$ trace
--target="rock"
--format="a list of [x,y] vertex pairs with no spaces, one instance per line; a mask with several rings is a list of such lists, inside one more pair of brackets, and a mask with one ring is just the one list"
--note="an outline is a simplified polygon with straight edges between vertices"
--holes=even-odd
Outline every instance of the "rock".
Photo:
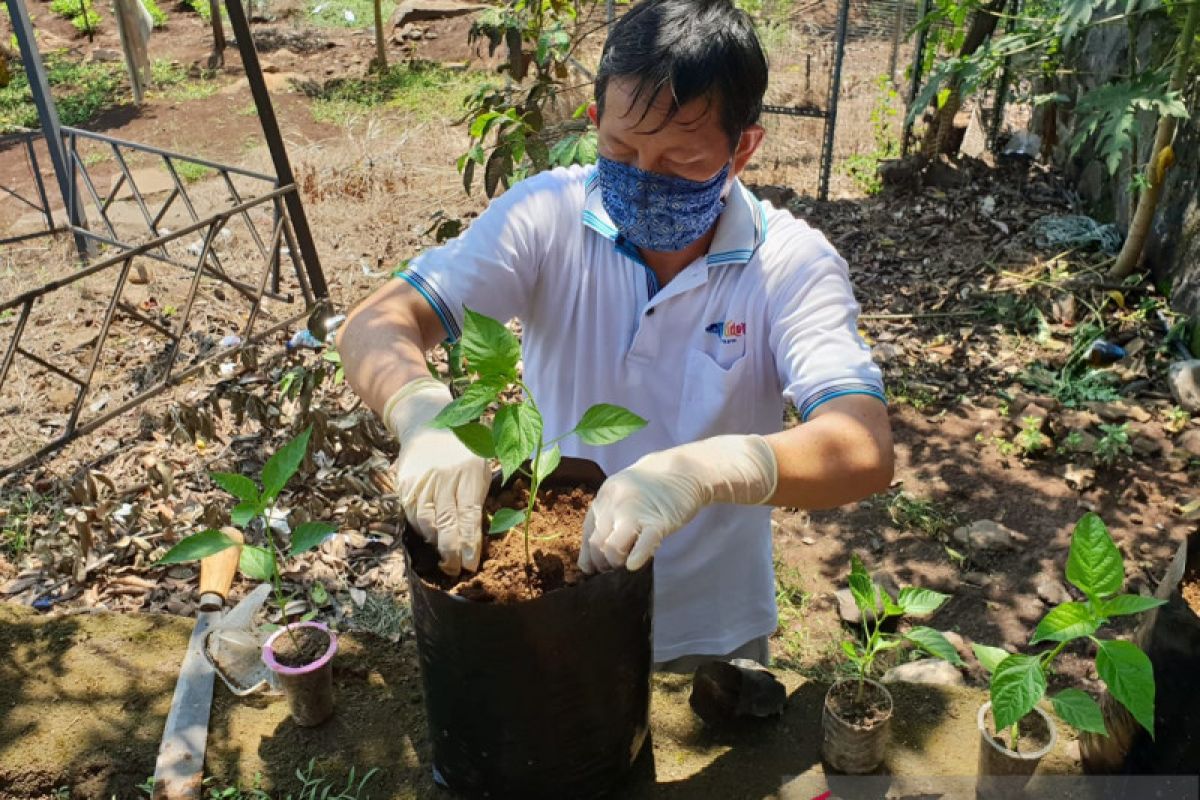
[[877,172],[883,187],[890,192],[898,193],[909,193],[916,192],[921,184],[921,171],[924,165],[924,159],[919,156],[911,156],[901,159],[890,159],[879,162]]
[[966,583],[981,587],[986,587],[991,581],[991,576],[984,572],[980,571],[970,571],[962,574],[962,579]]
[[400,28],[409,23],[443,19],[475,13],[487,9],[487,5],[456,0],[405,0],[396,7],[391,19],[391,28]]
[[962,686],[964,682],[961,672],[953,665],[941,659],[935,658],[927,658],[893,667],[885,673],[882,679],[882,683],[895,683],[900,682],[914,684],[949,686]]
[[1037,583],[1035,589],[1037,596],[1049,606],[1055,606],[1071,600],[1071,597],[1064,585],[1058,579],[1046,576],[1040,579]]
[[708,724],[718,724],[739,717],[763,718],[780,715],[786,702],[786,688],[771,672],[757,662],[746,659],[734,659],[730,662],[714,661],[700,666],[695,672],[689,702],[696,714]]
[[1172,364],[1169,370],[1168,379],[1171,393],[1177,404],[1185,410],[1192,414],[1200,413],[1200,358],[1186,361],[1182,361]]
[[1195,457],[1200,457],[1200,429],[1192,429],[1185,432],[1178,438],[1177,442],[1178,446],[1188,454]]
[[922,174],[922,182],[924,186],[942,189],[951,189],[960,188],[970,183],[970,177],[967,171],[957,163],[945,155],[941,155],[926,166]]
[[1091,468],[1068,463],[1063,469],[1063,476],[1066,483],[1073,489],[1077,491],[1085,491],[1093,486],[1095,482],[1095,470]]
[[1149,458],[1156,457],[1162,454],[1164,450],[1164,443],[1148,436],[1135,435],[1130,443],[1131,447],[1136,454],[1144,458]]
[[1050,411],[1035,403],[1030,403],[1023,408],[1019,414],[1013,413],[1011,421],[1013,426],[1018,429],[1025,429],[1027,419],[1033,419],[1037,420],[1037,425],[1036,430],[1043,431],[1047,429],[1047,422],[1050,416]]
[[1059,416],[1059,422],[1064,429],[1084,430],[1099,425],[1101,421],[1099,416],[1095,412],[1078,409],[1066,409]]
[[1015,532],[1000,524],[991,520],[980,520],[959,528],[953,532],[952,537],[957,543],[975,550],[1008,550],[1014,548],[1019,537]]
[[88,60],[95,63],[115,63],[123,60],[122,54],[117,50],[109,48],[97,48],[88,55]]

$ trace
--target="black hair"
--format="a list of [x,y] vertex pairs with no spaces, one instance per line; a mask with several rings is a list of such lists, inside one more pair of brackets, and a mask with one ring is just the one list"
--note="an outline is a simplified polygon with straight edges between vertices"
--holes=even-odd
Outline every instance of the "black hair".
[[598,112],[603,114],[605,93],[611,77],[632,78],[637,81],[630,110],[645,100],[644,119],[650,105],[664,88],[671,92],[673,102],[663,125],[676,115],[680,107],[699,97],[718,104],[721,124],[734,147],[742,131],[758,121],[767,84],[767,61],[749,17],[729,0],[641,0],[614,25],[606,41],[595,82],[595,96]]

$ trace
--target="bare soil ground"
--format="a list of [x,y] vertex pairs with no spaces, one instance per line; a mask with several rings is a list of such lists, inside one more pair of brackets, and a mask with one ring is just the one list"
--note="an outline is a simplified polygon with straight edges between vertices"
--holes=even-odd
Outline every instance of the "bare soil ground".
[[[897,476],[892,491],[847,508],[815,513],[780,508],[775,515],[781,625],[772,647],[794,694],[779,739],[704,734],[684,704],[685,688],[660,680],[654,724],[676,743],[655,760],[676,796],[733,796],[730,785],[757,797],[779,788],[775,773],[798,776],[813,765],[820,700],[815,681],[837,673],[840,624],[834,591],[844,585],[851,552],[898,583],[932,587],[954,597],[929,623],[972,641],[1021,648],[1048,606],[1071,595],[1062,573],[1072,524],[1088,509],[1102,514],[1125,557],[1129,591],[1153,591],[1177,545],[1198,523],[1188,508],[1200,475],[1200,422],[1173,408],[1162,376],[1171,355],[1159,316],[1167,307],[1151,286],[1108,286],[1098,277],[1105,255],[1038,244],[1032,228],[1041,217],[1075,210],[1057,177],[1040,169],[975,164],[962,183],[895,197],[847,197],[854,184],[835,184],[836,202],[790,201],[792,211],[826,232],[849,262],[864,313],[862,327],[886,373],[896,438]],[[348,646],[371,666],[346,665],[347,710],[376,704],[382,691],[405,731],[337,728],[356,743],[345,751],[360,770],[379,765],[426,795],[428,767],[405,609],[406,592],[388,466],[395,452],[384,431],[337,378],[335,366],[310,349],[284,352],[285,331],[267,345],[152,401],[33,466],[0,479],[0,598],[49,616],[5,610],[3,637],[42,651],[2,682],[31,702],[41,674],[60,678],[79,649],[74,634],[91,609],[139,613],[112,617],[109,635],[159,619],[148,612],[195,613],[195,568],[147,566],[179,538],[227,520],[231,503],[206,475],[215,469],[257,476],[266,457],[294,431],[313,424],[316,454],[280,502],[292,520],[333,519],[340,534],[289,567],[284,577],[300,599],[341,628],[374,631],[400,647]],[[389,108],[318,122],[311,98],[293,87],[361,75],[371,54],[370,37],[331,28],[312,32],[286,21],[257,25],[258,37],[292,44],[264,50],[276,105],[334,299],[344,308],[377,286],[397,263],[434,242],[429,227],[444,217],[468,217],[483,205],[464,196],[452,164],[466,140],[450,119]],[[153,96],[142,109],[112,109],[88,128],[259,169],[269,164],[245,90],[232,49],[217,87],[200,98]],[[161,715],[174,667],[160,658],[134,700],[118,691],[103,731],[64,734],[91,719],[79,697],[67,717],[46,728],[78,753],[11,796],[36,798],[69,781],[80,797],[106,797],[109,786],[144,780],[158,725],[130,709]],[[329,751],[298,744],[279,705],[257,709],[220,696],[210,770],[221,776],[291,780],[294,752],[317,757]],[[19,378],[0,388],[0,460],[26,452],[32,439],[61,428],[68,403],[63,380],[25,366]],[[35,353],[81,359],[111,285],[100,277],[39,310]],[[905,724],[920,725],[922,702],[952,719],[941,745],[914,728],[897,757],[946,759],[958,767],[974,759],[973,712],[983,673],[970,661],[968,693],[947,701],[919,692]],[[768,132],[775,142],[747,177],[778,199],[781,189],[805,192],[820,124],[787,120]],[[118,315],[113,356],[99,364],[98,391],[84,403],[114,402],[162,359],[162,341],[145,326]],[[0,301],[73,269],[67,242],[33,241],[0,249]],[[1107,368],[1117,393],[1089,397],[1077,372],[1050,388],[1029,378],[1038,365],[1060,376],[1070,354],[1100,335],[1126,347],[1128,357]],[[201,294],[189,359],[235,329],[243,310],[207,286]],[[204,26],[179,12],[153,54],[188,66],[206,55]],[[179,287],[156,268],[152,284],[130,287],[129,303],[169,326]],[[0,776],[34,748],[30,723],[13,711],[1,716]],[[990,520],[1011,532],[999,549],[966,546],[953,536],[957,527]],[[1099,688],[1080,655],[1069,650],[1056,683]],[[119,743],[138,768],[116,773],[87,765]],[[0,151],[0,186],[28,175],[21,155]],[[44,11],[38,22],[82,56],[90,49]],[[227,262],[249,270],[248,231],[227,245]],[[224,189],[211,175],[195,182],[196,195],[219,207]],[[0,195],[0,234],[28,210]],[[131,656],[109,654],[96,681],[114,681]],[[860,96],[869,110],[877,65],[861,69]],[[109,186],[115,165],[96,161],[96,180]],[[12,319],[0,318],[0,353],[11,335]],[[176,638],[186,635],[187,621],[171,620]],[[252,586],[239,580],[235,600]],[[1069,754],[1053,768],[1072,769]]]

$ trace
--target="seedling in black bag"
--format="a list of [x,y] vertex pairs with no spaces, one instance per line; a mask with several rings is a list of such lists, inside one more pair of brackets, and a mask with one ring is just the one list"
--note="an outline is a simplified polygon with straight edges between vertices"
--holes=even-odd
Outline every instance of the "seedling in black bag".
[[[543,428],[543,419],[532,393],[516,372],[521,353],[519,341],[501,322],[466,308],[461,347],[470,381],[459,396],[430,422],[433,427],[451,429],[462,443],[479,457],[499,460],[503,480],[507,481],[514,473],[524,475],[529,481],[529,501],[526,509],[502,508],[491,517],[489,528],[490,534],[500,534],[523,524],[526,570],[532,569],[529,524],[536,509],[539,486],[559,465],[561,457],[559,442],[574,434],[588,445],[600,446],[615,443],[643,428],[648,422],[621,406],[603,403],[590,406],[571,430],[547,440]],[[492,408],[496,411],[490,425],[485,418]]]

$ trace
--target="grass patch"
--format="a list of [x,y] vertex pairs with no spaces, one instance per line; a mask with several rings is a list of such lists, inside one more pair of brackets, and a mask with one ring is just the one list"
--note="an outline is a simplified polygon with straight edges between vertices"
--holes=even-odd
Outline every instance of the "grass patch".
[[177,63],[157,59],[152,66],[152,75],[157,95],[172,102],[184,102],[194,100],[201,100],[214,95],[221,86],[216,79],[190,77],[185,69]]
[[354,607],[352,621],[355,628],[372,633],[383,639],[395,642],[411,631],[411,610],[407,604],[399,604],[389,595],[381,593],[367,592],[363,598],[362,604]]
[[96,31],[100,23],[100,15],[95,10],[91,0],[52,0],[50,7],[52,12],[70,21],[79,33],[87,33]]
[[[372,28],[374,23],[373,0],[313,0],[309,3],[307,19],[315,25],[331,27],[360,28]],[[383,0],[381,6],[382,17],[386,28],[387,22],[391,17],[397,4],[394,0]]]
[[422,121],[461,116],[464,112],[464,99],[492,81],[488,73],[450,70],[438,65],[406,63],[389,68],[386,72],[373,74],[364,78],[348,79],[329,82],[321,89],[308,92],[313,99],[312,113],[318,121],[336,124],[344,124],[367,111],[380,108],[397,110],[412,114]]
[[[57,103],[61,124],[69,126],[81,126],[93,119],[103,109],[119,104],[122,100],[124,68],[117,64],[99,63],[83,64],[71,60],[63,51],[44,54],[48,81]],[[21,129],[37,129],[40,124],[28,82],[23,70],[13,70],[9,85],[0,89],[0,134],[14,132]]]
[[42,496],[29,492],[22,495],[6,498],[0,505],[0,552],[11,562],[15,563],[32,548],[34,531],[34,518],[43,500]]
[[916,531],[942,542],[947,540],[952,530],[958,525],[959,521],[956,515],[933,500],[917,497],[904,492],[896,492],[888,502],[888,515],[896,526],[906,531]]
[[175,169],[181,179],[188,183],[193,183],[213,173],[213,169],[209,167],[189,161],[175,161]]

